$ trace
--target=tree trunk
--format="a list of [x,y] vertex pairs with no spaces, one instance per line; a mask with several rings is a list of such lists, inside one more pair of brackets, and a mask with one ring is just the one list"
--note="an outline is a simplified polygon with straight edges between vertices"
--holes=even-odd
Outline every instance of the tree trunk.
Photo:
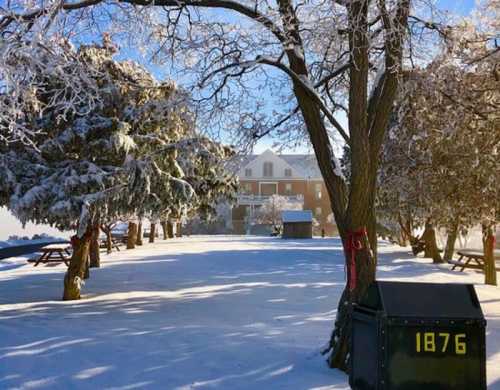
[[87,258],[85,262],[84,274],[83,279],[85,280],[90,278],[90,244],[89,246],[89,252],[87,256]]
[[156,232],[156,225],[155,223],[151,223],[150,228],[149,241],[150,243],[154,243]]
[[[391,113],[398,83],[398,74],[394,69],[402,65],[402,39],[396,32],[386,36],[385,72],[373,89],[369,99],[367,95],[369,62],[368,45],[368,0],[348,2],[349,46],[350,52],[349,83],[349,110],[348,115],[351,157],[351,166],[350,189],[347,208],[344,213],[337,209],[343,204],[338,200],[342,198],[343,189],[335,186],[340,195],[329,190],[333,210],[344,244],[344,251],[349,270],[349,259],[351,251],[346,250],[348,232],[359,232],[362,227],[370,227],[370,213],[373,208],[376,191],[376,177],[378,168],[380,151]],[[330,367],[347,371],[349,366],[350,340],[352,325],[352,304],[357,303],[375,279],[376,271],[376,264],[369,246],[368,238],[364,238],[360,250],[355,250],[356,286],[351,292],[352,287],[345,290],[339,303],[335,325],[330,342],[330,355],[328,360]],[[398,2],[393,21],[394,25],[384,27],[393,29],[396,25],[400,31],[405,31],[410,7],[409,1]],[[324,176],[323,163],[318,162]],[[319,146],[312,142],[315,152]],[[324,177],[326,183],[330,178]]]
[[168,238],[174,238],[174,236],[173,223],[169,221],[167,223],[167,230]]
[[168,239],[167,224],[167,222],[166,221],[162,221],[161,224],[163,235],[163,239],[166,240]]
[[177,222],[176,225],[176,236],[178,237],[182,237],[182,227],[181,222]]
[[[356,278],[356,286],[353,290],[349,285],[344,290],[338,304],[335,325],[330,341],[330,345],[331,353],[328,359],[330,367],[339,369],[347,372],[349,364],[348,360],[349,356],[351,337],[352,311],[354,304],[358,303],[365,293],[368,287],[375,279],[376,264],[369,247],[369,241],[367,236],[363,240],[362,250],[355,250]],[[350,251],[346,251],[346,264],[350,264],[352,255]],[[347,277],[349,282],[351,275],[351,271],[349,265],[347,268]],[[346,249],[347,241],[343,237],[344,247]]]
[[112,245],[113,247],[112,238],[111,229],[107,229],[105,232],[106,236],[106,244],[107,252],[109,255],[112,251]]
[[377,224],[375,211],[375,207],[372,203],[367,225],[367,229],[369,242],[375,264],[377,264],[378,249],[377,234]]
[[136,245],[140,246],[143,245],[143,235],[142,222],[141,220],[138,224],[137,228],[137,232]]
[[100,266],[100,243],[99,241],[100,227],[98,223],[96,223],[92,228],[91,236],[90,251],[90,262],[89,266],[92,268],[99,268]]
[[127,240],[127,249],[134,249],[135,247],[137,235],[137,224],[133,222],[129,222]]
[[80,299],[81,288],[83,284],[83,281],[88,263],[88,259],[92,232],[89,227],[81,239],[75,235],[71,240],[73,251],[69,266],[64,278],[64,289],[63,300],[76,300]]
[[493,227],[490,223],[490,225],[483,225],[483,240],[484,262],[485,284],[492,285],[497,285],[497,277],[495,259],[494,254],[495,240],[495,236],[493,231]]
[[398,245],[405,247],[407,246],[409,241],[411,242],[411,235],[409,232],[408,226],[409,222],[404,223],[400,212],[398,210],[398,220],[399,228],[398,241]]
[[433,263],[442,263],[444,262],[440,255],[436,240],[436,235],[435,230],[431,222],[427,221],[425,225],[425,229],[422,238],[425,242],[425,246],[424,257],[433,259]]
[[451,228],[447,230],[447,238],[445,250],[443,259],[448,262],[452,260],[453,255],[456,241],[458,233],[458,219],[457,219]]

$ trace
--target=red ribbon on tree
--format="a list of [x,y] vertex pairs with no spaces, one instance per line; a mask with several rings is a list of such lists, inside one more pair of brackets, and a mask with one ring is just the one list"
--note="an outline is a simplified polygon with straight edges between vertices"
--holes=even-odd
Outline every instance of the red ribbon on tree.
[[74,248],[78,245],[80,240],[77,235],[73,235],[72,237],[71,235],[70,242],[72,247]]
[[348,266],[348,283],[349,291],[353,291],[356,287],[357,281],[357,274],[355,256],[356,258],[356,251],[363,250],[363,241],[367,233],[366,229],[364,227],[356,231],[347,231],[347,235],[345,247],[350,259]]

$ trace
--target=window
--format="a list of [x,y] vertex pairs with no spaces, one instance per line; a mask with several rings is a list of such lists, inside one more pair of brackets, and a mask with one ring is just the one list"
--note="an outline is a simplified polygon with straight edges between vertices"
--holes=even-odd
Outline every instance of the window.
[[292,170],[289,168],[285,168],[284,172],[284,176],[287,177],[291,177],[292,175]]
[[322,211],[321,207],[317,207],[315,210],[315,214],[316,216],[320,216],[322,215]]
[[271,162],[264,162],[263,167],[263,176],[266,177],[272,177],[273,175],[273,163]]
[[285,193],[287,194],[291,194],[292,190],[292,186],[291,183],[286,183],[285,186]]
[[322,190],[322,185],[320,183],[316,183],[318,184],[315,184],[315,195],[316,199],[321,199],[322,197],[322,193],[321,188]]
[[252,175],[252,170],[248,168],[246,168],[245,171],[245,177],[251,177]]

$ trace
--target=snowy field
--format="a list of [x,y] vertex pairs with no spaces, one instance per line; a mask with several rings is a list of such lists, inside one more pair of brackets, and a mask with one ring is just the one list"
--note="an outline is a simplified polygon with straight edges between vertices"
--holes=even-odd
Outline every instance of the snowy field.
[[[102,269],[94,270],[84,289],[85,298],[77,303],[60,301],[64,265],[34,267],[21,258],[0,261],[4,266],[0,268],[0,389],[326,389],[348,389],[347,378],[340,372],[328,369],[319,351],[329,338],[338,298],[344,284],[343,258],[339,239],[319,239],[295,241],[256,237],[198,236],[157,242],[132,251],[124,251],[103,257]],[[487,336],[489,389],[500,389],[500,288],[481,285],[483,276],[479,273],[450,271],[449,265],[434,266],[426,259],[414,259],[406,250],[381,243],[378,279],[437,282],[475,282],[488,322]]]

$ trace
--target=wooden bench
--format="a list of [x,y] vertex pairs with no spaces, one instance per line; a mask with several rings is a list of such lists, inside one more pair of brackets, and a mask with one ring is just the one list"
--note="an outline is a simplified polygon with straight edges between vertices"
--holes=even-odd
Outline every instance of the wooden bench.
[[[457,251],[459,258],[456,260],[449,260],[448,263],[453,265],[452,270],[455,270],[456,268],[460,268],[459,271],[463,272],[465,268],[471,269],[475,269],[484,270],[484,255],[482,251],[476,250],[469,250],[465,249]],[[494,257],[496,262],[500,262],[500,251],[495,249],[494,253]],[[500,263],[496,268],[497,271],[500,271]]]
[[69,267],[69,263],[71,255],[70,251],[71,245],[67,244],[51,244],[43,247],[40,250],[42,253],[37,259],[31,260],[35,262],[34,267],[38,266],[40,263],[63,262]]

